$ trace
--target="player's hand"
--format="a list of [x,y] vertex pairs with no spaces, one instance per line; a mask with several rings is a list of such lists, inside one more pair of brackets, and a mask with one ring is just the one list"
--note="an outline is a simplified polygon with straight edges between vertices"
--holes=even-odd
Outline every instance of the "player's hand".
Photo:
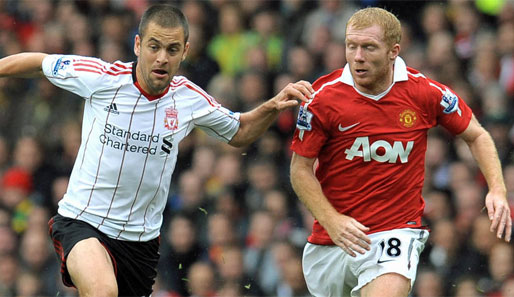
[[371,239],[364,233],[370,230],[369,228],[363,225],[356,220],[348,216],[343,215],[339,215],[324,227],[335,244],[340,247],[348,254],[353,257],[356,256],[355,252],[362,254],[370,250]]
[[510,242],[512,230],[512,221],[510,209],[508,202],[506,198],[505,194],[500,194],[492,192],[489,192],[486,197],[486,201],[485,201],[488,213],[488,216],[491,222],[490,231],[492,232],[496,232],[496,236],[501,239],[503,235],[506,242]]
[[295,83],[290,83],[275,96],[271,99],[275,104],[275,110],[279,111],[299,105],[298,99],[304,102],[308,102],[312,97],[314,90],[309,82],[301,80]]

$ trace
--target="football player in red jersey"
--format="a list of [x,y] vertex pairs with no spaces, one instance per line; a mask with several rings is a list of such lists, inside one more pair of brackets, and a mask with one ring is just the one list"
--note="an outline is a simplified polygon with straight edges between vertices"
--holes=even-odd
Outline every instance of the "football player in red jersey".
[[315,93],[313,99],[301,106],[296,130],[291,147],[294,152],[291,163],[291,182],[296,193],[316,219],[303,254],[303,270],[310,292],[316,296],[407,296],[414,283],[419,256],[428,237],[428,231],[421,223],[424,206],[422,195],[427,132],[432,127],[440,125],[467,143],[487,182],[489,189],[485,201],[493,233],[510,242],[512,222],[498,155],[491,136],[478,122],[465,102],[448,87],[426,77],[416,70],[408,67],[400,57],[401,24],[392,13],[380,8],[364,8],[355,13],[348,22],[346,30],[346,66],[318,79],[314,84]]

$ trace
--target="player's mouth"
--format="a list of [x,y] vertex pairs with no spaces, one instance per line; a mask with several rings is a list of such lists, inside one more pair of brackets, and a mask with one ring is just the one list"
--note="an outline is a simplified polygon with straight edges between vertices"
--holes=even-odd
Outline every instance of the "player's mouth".
[[153,69],[152,72],[157,78],[166,78],[168,74],[168,72],[166,70],[162,69]]
[[355,69],[355,75],[358,76],[363,76],[367,74],[367,70],[365,69]]

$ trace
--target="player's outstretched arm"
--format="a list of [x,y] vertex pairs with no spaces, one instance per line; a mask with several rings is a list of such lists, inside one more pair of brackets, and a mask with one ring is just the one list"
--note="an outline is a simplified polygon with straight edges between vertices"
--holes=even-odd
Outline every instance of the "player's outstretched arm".
[[365,233],[370,229],[351,217],[341,214],[334,208],[323,194],[321,186],[316,178],[314,174],[314,166],[315,158],[307,158],[294,153],[291,162],[291,181],[293,189],[299,198],[328,233],[333,242],[344,250],[348,254],[354,257],[356,256],[355,252],[363,254],[370,249],[371,242],[369,238]]
[[8,56],[0,59],[0,77],[18,77],[25,78],[40,77],[44,77],[42,70],[42,65],[43,59],[48,55],[43,53],[21,53]]
[[487,182],[489,189],[485,202],[487,209],[489,218],[491,221],[491,232],[495,232],[498,238],[505,236],[505,241],[509,242],[511,238],[512,228],[512,222],[509,205],[506,196],[506,189],[503,178],[501,166],[495,145],[489,133],[484,129],[473,115],[469,125],[464,132],[459,135],[468,145],[482,172]]
[[298,105],[298,100],[306,102],[310,99],[314,91],[310,83],[305,81],[301,81],[294,83],[290,83],[275,96],[251,111],[242,113],[240,117],[240,126],[238,131],[229,143],[234,146],[239,147],[250,144],[266,131],[282,110],[293,107]]

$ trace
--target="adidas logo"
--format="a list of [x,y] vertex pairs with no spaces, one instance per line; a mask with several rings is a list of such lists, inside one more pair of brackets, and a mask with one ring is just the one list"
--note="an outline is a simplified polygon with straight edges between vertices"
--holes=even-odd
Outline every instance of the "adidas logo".
[[104,110],[113,114],[119,115],[117,114],[119,114],[118,108],[117,110],[117,105],[114,103],[113,103],[109,105],[104,108]]

